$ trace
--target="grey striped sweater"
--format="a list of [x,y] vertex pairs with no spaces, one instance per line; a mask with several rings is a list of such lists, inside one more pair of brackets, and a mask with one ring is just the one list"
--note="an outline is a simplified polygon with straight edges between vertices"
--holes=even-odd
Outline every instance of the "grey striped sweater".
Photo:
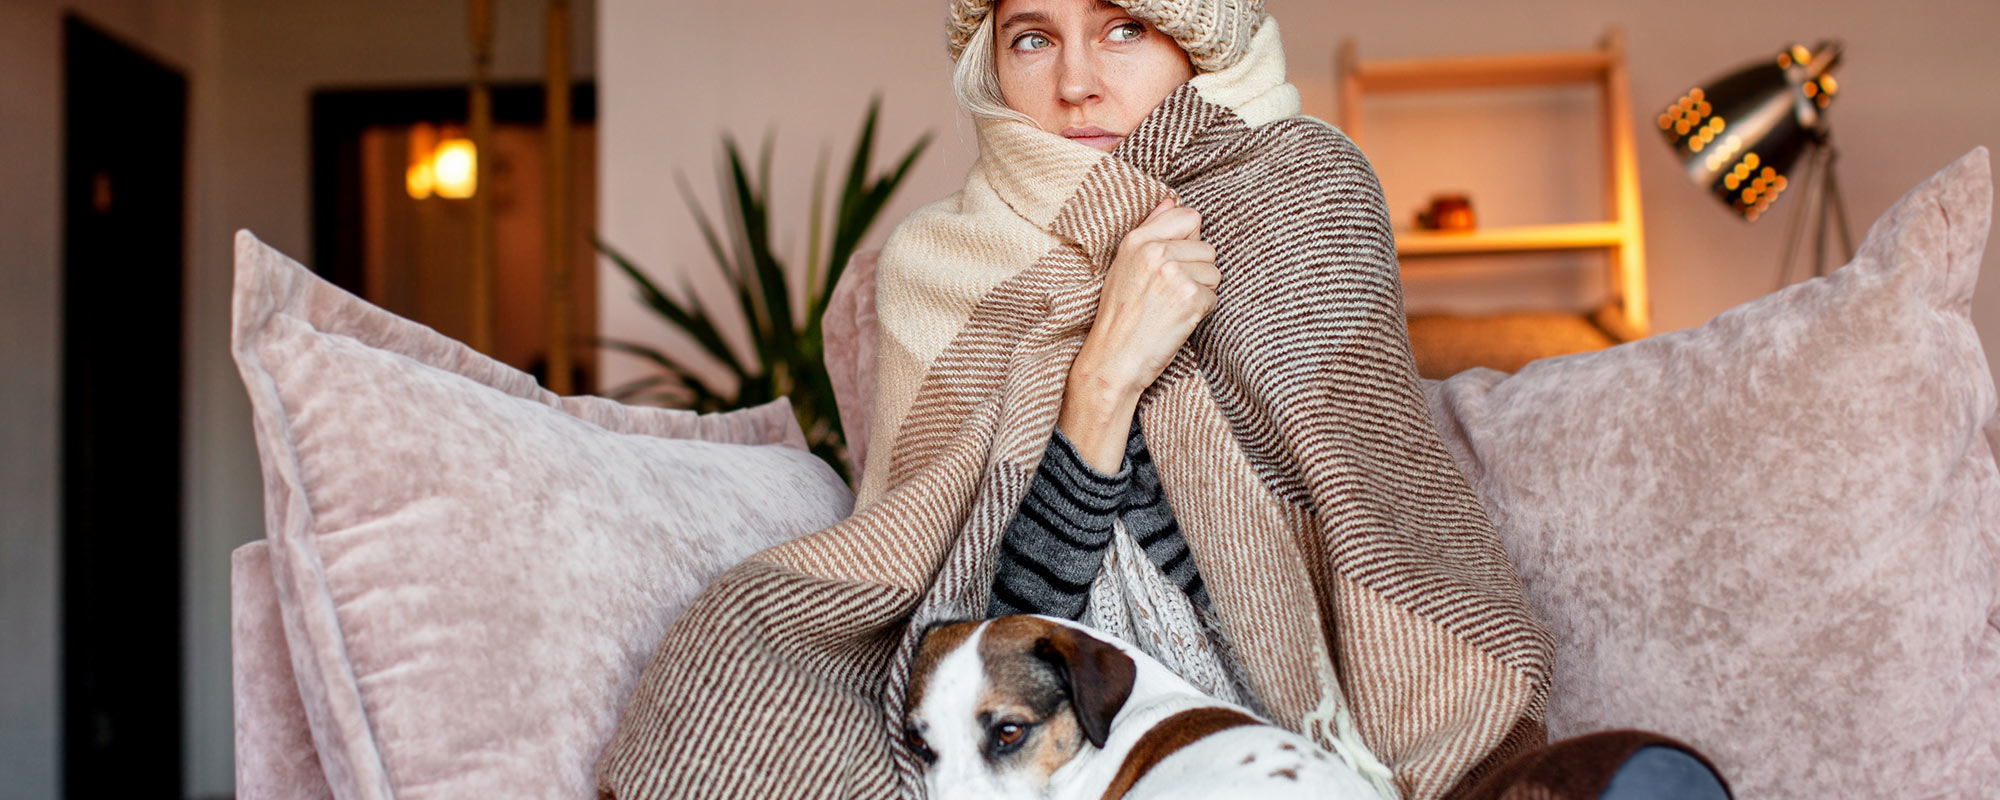
[[1098,573],[1113,534],[1114,519],[1122,518],[1129,536],[1145,550],[1150,560],[1195,603],[1207,606],[1207,593],[1169,506],[1136,417],[1127,440],[1124,462],[1117,473],[1107,474],[1090,467],[1059,428],[1054,433],[1031,486],[1002,539],[988,617],[1031,612],[1077,620],[1086,608],[1089,585]]

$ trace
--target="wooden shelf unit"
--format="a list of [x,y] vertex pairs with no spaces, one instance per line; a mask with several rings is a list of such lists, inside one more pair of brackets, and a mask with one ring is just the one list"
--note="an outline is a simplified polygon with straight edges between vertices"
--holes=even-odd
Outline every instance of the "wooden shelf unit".
[[1614,26],[1595,49],[1586,50],[1432,58],[1361,60],[1353,39],[1343,40],[1336,58],[1340,85],[1339,126],[1356,144],[1363,144],[1362,98],[1371,94],[1594,84],[1600,89],[1605,159],[1606,221],[1480,229],[1468,232],[1396,231],[1399,258],[1585,250],[1603,250],[1608,252],[1610,297],[1591,317],[1595,323],[1623,341],[1643,337],[1650,331],[1650,317],[1623,32]]
[[1609,222],[1593,222],[1485,228],[1467,231],[1398,230],[1396,234],[1399,256],[1411,257],[1608,248],[1621,246],[1625,232],[1621,225]]

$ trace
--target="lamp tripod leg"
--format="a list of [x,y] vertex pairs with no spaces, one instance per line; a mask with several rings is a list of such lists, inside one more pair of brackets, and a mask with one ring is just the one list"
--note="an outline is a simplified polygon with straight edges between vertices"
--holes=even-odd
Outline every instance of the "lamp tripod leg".
[[1825,163],[1825,191],[1826,207],[1824,214],[1831,215],[1835,224],[1843,254],[1842,266],[1853,259],[1855,250],[1843,199],[1835,177],[1834,169],[1837,152],[1828,144],[1828,153]]
[[1820,177],[1816,164],[1817,156],[1817,151],[1809,157],[1799,178],[1798,194],[1801,199],[1787,222],[1783,248],[1781,252],[1777,284],[1774,290],[1781,289],[1790,284],[1790,276],[1799,245],[1805,234],[1806,221],[1813,213],[1814,200],[1816,196],[1815,183]]
[[1825,264],[1825,256],[1829,205],[1826,200],[1826,193],[1831,183],[1826,173],[1830,163],[1826,156],[1826,147],[1816,148],[1817,171],[1821,175],[1815,182],[1812,205],[1815,211],[1815,223],[1813,238],[1812,277],[1821,277],[1826,273]]

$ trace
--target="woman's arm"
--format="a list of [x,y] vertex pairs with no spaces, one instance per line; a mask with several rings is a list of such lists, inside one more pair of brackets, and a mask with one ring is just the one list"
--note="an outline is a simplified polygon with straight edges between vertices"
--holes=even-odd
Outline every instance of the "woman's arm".
[[1088,465],[1060,429],[1053,434],[1030,488],[1003,537],[987,616],[1028,613],[1078,619],[1086,605],[1089,585],[1098,572],[1131,483],[1132,467],[1129,458],[1116,473],[1103,473]]
[[[1138,398],[1166,367],[1200,320],[1214,308],[1220,275],[1214,265],[1215,249],[1200,240],[1200,215],[1168,198],[1123,239],[1107,273],[1095,321],[1071,368],[1056,429],[1029,491],[1003,538],[989,614],[1041,613],[1075,619],[1086,605],[1088,586],[1098,571],[1117,516],[1130,510],[1141,523],[1142,546],[1193,596],[1202,590],[1154,474],[1135,417]],[[1135,462],[1145,467],[1150,488],[1139,501],[1145,508],[1131,509]]]
[[1161,202],[1142,223],[1124,237],[1106,276],[1095,320],[1070,370],[1058,424],[1087,464],[1101,472],[1117,471],[1125,449],[1139,396],[1161,374],[1196,326],[1215,306],[1219,275],[1214,248],[1200,239],[1201,215],[1169,198]]
[[1103,474],[1085,464],[1060,429],[1054,434],[1026,497],[1004,535],[987,616],[1030,613],[1078,619],[1087,606],[1089,585],[1099,571],[1117,519],[1123,519],[1128,533],[1163,574],[1197,605],[1208,605],[1205,587],[1173,515],[1138,423],[1132,424],[1119,474]]

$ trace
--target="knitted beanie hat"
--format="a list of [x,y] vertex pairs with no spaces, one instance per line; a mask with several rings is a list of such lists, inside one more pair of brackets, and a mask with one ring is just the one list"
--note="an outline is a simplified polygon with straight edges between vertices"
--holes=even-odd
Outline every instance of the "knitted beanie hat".
[[[1263,18],[1264,0],[1110,0],[1174,39],[1189,55],[1194,66],[1201,72],[1213,72],[1232,66],[1247,52],[1251,39]],[[950,0],[948,19],[948,39],[951,58],[957,59],[985,17],[991,13],[998,0]]]

